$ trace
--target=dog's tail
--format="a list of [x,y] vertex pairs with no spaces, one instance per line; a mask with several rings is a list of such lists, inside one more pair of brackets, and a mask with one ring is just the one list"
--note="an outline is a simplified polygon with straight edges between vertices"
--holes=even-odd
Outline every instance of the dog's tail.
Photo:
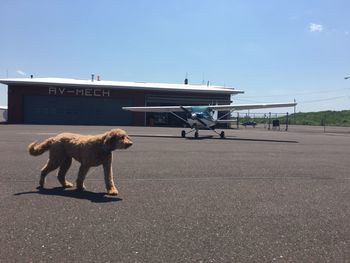
[[50,147],[53,142],[54,141],[50,138],[40,143],[37,141],[33,142],[28,146],[28,150],[30,155],[37,156],[42,154],[46,151],[49,150]]

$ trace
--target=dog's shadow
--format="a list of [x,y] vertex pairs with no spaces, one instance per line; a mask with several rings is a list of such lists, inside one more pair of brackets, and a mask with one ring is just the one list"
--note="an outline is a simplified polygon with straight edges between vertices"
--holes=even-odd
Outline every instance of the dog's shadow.
[[94,203],[102,203],[113,202],[122,201],[122,199],[117,197],[108,196],[107,194],[102,192],[98,193],[84,190],[85,191],[81,191],[74,189],[66,189],[62,187],[57,187],[49,189],[45,188],[37,187],[37,191],[34,191],[24,192],[13,194],[17,196],[29,194],[37,194],[51,196],[60,196],[74,198],[79,199],[83,199],[88,200]]

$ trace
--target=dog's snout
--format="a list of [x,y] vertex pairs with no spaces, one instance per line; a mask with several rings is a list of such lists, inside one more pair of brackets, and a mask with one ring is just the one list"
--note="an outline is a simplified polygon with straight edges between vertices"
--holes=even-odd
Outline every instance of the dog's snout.
[[133,145],[133,142],[131,140],[127,139],[126,139],[124,143],[126,147],[127,148]]

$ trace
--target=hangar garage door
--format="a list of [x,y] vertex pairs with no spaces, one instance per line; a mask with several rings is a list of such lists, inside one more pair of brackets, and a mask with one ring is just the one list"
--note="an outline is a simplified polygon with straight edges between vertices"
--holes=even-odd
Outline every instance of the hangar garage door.
[[81,97],[64,97],[42,96],[26,96],[24,99],[24,123],[39,124],[64,124],[87,125],[131,125],[132,117],[130,112],[122,110],[121,107],[126,106],[131,106],[131,101],[126,99],[93,98]]

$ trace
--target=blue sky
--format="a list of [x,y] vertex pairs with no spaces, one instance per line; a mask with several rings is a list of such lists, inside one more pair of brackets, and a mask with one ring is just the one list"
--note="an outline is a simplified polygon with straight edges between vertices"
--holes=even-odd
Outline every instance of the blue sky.
[[[36,77],[55,77],[89,79],[92,72],[106,80],[140,81],[182,83],[187,72],[190,83],[200,83],[209,81],[213,84],[230,86],[244,90],[245,94],[235,96],[235,103],[281,102],[297,100],[298,104],[297,111],[313,111],[350,109],[350,80],[344,80],[344,76],[350,76],[350,1],[340,0],[296,1],[282,0],[251,0],[243,1],[223,0],[143,1],[102,0],[98,1],[76,0],[38,1],[1,0],[0,21],[1,28],[0,51],[0,78],[28,76],[32,74]],[[7,86],[0,85],[0,105],[7,105]]]

